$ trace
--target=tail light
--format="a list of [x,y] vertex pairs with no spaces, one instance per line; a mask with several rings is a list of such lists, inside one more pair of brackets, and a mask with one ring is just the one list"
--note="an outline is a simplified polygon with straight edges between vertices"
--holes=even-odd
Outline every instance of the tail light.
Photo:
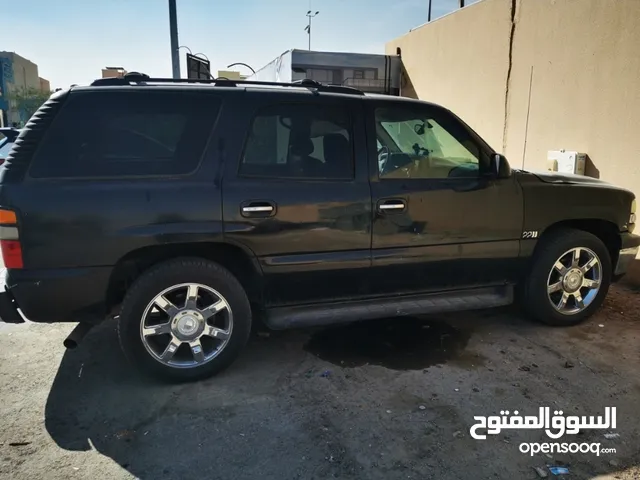
[[11,210],[0,209],[0,246],[5,267],[8,269],[23,269],[23,261],[16,214]]

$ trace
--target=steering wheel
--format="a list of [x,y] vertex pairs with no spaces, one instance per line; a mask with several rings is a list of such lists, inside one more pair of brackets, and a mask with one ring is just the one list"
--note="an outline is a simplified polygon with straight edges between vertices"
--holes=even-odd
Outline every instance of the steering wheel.
[[396,153],[392,154],[388,154],[387,158],[385,162],[384,167],[381,171],[385,175],[397,170],[403,170],[409,169],[412,163],[412,159],[410,155],[402,153]]
[[389,148],[385,146],[383,146],[377,150],[377,155],[379,171],[380,173],[384,172],[389,156]]

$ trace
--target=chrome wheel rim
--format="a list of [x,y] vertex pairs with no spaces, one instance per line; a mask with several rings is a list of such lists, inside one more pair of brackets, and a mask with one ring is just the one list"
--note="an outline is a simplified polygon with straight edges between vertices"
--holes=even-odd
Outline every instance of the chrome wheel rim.
[[218,356],[227,345],[232,333],[233,323],[232,310],[226,299],[217,291],[205,285],[192,283],[185,283],[169,287],[155,296],[145,309],[140,324],[140,337],[147,352],[158,362],[174,368],[193,368],[206,364]]
[[564,315],[573,315],[584,311],[595,299],[600,289],[602,281],[602,267],[601,262],[597,254],[588,248],[580,247],[575,247],[562,254],[554,264],[548,277],[547,290],[549,300],[555,310]]

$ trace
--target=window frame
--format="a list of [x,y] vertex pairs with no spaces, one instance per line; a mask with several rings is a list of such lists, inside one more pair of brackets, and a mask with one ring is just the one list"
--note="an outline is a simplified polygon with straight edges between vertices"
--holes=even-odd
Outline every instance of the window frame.
[[[371,169],[370,180],[378,182],[403,181],[417,181],[426,182],[453,183],[476,181],[493,177],[490,162],[490,158],[495,152],[469,125],[451,111],[443,107],[425,102],[408,100],[396,100],[382,101],[371,101],[367,109],[367,129],[370,133],[368,141],[371,160],[369,164]],[[389,109],[394,108],[410,112],[415,111],[418,118],[431,118],[457,140],[456,136],[444,125],[454,124],[463,131],[478,148],[479,155],[478,164],[478,176],[472,177],[456,177],[432,178],[428,177],[420,178],[393,178],[380,176],[377,150],[378,124],[376,114],[377,109]],[[396,144],[389,134],[385,131],[389,137]]]
[[[265,103],[254,109],[251,113],[245,134],[240,155],[235,173],[236,178],[243,179],[255,179],[285,181],[324,182],[332,182],[351,183],[357,181],[356,163],[357,165],[356,150],[354,116],[350,105],[337,102],[321,102],[312,100],[292,101],[288,100],[274,101]],[[351,147],[351,158],[352,176],[348,178],[311,177],[289,176],[272,176],[247,174],[242,172],[243,163],[249,140],[250,133],[255,120],[262,111],[283,106],[287,107],[296,106],[312,106],[315,108],[320,108],[329,106],[336,109],[342,109],[346,115],[348,126],[347,131],[349,135],[349,143]]]
[[[66,98],[59,111],[48,126],[41,140],[34,151],[25,174],[25,180],[32,182],[109,181],[119,181],[165,179],[180,179],[192,176],[200,170],[207,155],[211,141],[216,130],[223,111],[225,102],[223,97],[212,92],[194,91],[169,91],[165,90],[151,91],[146,90],[142,91],[133,87],[129,89],[114,89],[113,91],[101,90],[99,94],[139,95],[159,97],[159,102],[171,95],[172,101],[178,101],[186,96],[206,98],[212,104],[216,103],[217,111],[211,124],[211,128],[208,133],[198,159],[191,170],[180,173],[164,173],[105,175],[88,175],[43,177],[30,175],[32,168],[46,141],[52,133],[52,128],[60,118],[64,111],[70,107],[71,94]],[[75,93],[75,100],[84,95],[91,95],[98,92],[88,90]]]

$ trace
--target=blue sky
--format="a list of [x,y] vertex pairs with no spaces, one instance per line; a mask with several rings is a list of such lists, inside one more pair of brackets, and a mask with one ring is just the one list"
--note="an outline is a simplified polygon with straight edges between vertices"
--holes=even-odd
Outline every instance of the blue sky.
[[[58,2],[47,0],[0,1],[3,20],[0,50],[14,51],[39,65],[40,76],[49,79],[53,87],[66,87],[73,83],[85,84],[100,76],[101,67],[121,66],[130,71],[140,71],[155,76],[171,76],[171,68],[167,0],[66,0]],[[258,69],[288,48],[307,48],[306,14],[310,6],[309,0],[177,0],[179,43],[190,47],[194,53],[201,52],[209,57],[214,72],[233,62],[245,62]],[[427,21],[427,0],[311,0],[311,8],[321,12],[313,21],[312,46],[313,50],[384,53],[384,43]],[[433,0],[432,17],[436,18],[455,9],[459,0]],[[181,52],[182,72],[185,77],[184,48]]]

